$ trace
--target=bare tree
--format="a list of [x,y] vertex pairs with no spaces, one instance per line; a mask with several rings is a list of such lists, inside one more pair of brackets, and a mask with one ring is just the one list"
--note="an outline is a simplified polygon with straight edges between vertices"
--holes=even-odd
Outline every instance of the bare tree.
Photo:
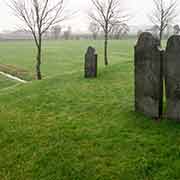
[[56,1],[48,0],[10,0],[10,4],[9,5],[13,11],[16,16],[25,23],[26,27],[30,30],[33,36],[35,43],[37,49],[36,68],[37,79],[40,80],[42,79],[41,70],[41,63],[42,57],[41,59],[42,49],[42,45],[43,35],[53,26],[61,22],[67,18],[66,14],[65,16],[64,5],[65,5],[64,0],[54,0]]
[[154,2],[154,10],[152,14],[149,17],[151,21],[154,25],[158,27],[159,31],[159,34],[160,46],[162,46],[162,40],[163,34],[165,30],[174,20],[177,16],[177,0],[172,0],[168,3],[167,4],[167,0],[153,0]]
[[180,26],[179,25],[175,25],[173,28],[174,30],[174,34],[177,35],[180,33]]
[[54,25],[51,29],[52,35],[56,41],[60,36],[61,32],[61,26],[57,25],[55,27]]
[[124,11],[123,13],[122,8],[121,0],[91,0],[92,3],[94,7],[94,10],[91,10],[90,14],[89,12],[89,16],[91,19],[91,21],[93,21],[98,24],[102,29],[104,33],[104,40],[105,38],[104,45],[104,57],[105,65],[108,65],[108,51],[107,53],[108,48],[108,44],[109,34],[114,26],[116,25],[120,25],[127,21],[127,15],[124,15]]
[[148,32],[151,32],[155,38],[159,38],[159,26],[158,25],[154,25],[150,28],[145,30]]
[[166,37],[168,39],[172,34],[173,27],[172,24],[169,24],[166,29],[165,35],[165,39]]
[[91,22],[89,26],[89,30],[92,34],[94,40],[96,40],[99,32],[100,31],[100,27],[99,24],[98,24],[95,22]]
[[129,26],[125,23],[120,25],[115,25],[112,29],[111,33],[112,37],[113,38],[117,40],[121,38],[122,37],[127,35],[129,31]]

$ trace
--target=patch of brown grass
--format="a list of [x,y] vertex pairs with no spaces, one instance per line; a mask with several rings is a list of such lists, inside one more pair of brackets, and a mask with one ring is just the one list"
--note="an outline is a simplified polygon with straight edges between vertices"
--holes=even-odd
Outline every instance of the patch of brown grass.
[[0,71],[4,72],[22,79],[25,80],[29,81],[35,79],[35,75],[28,71],[24,69],[17,67],[13,65],[5,64],[7,65],[3,64],[0,64]]

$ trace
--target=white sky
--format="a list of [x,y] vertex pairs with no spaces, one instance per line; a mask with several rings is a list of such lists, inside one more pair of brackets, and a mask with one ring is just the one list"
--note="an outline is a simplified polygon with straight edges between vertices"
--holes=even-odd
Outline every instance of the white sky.
[[[149,25],[151,24],[148,19],[147,16],[151,11],[153,7],[153,0],[123,0],[123,3],[128,13],[132,15],[132,20],[131,20],[127,23],[131,25],[136,25],[140,26]],[[91,6],[91,0],[65,0],[68,1],[68,8],[74,10],[72,11],[77,10],[78,12],[72,19],[64,23],[67,26],[71,25],[73,31],[85,31],[87,30],[89,21],[88,22],[87,12],[90,8]],[[6,6],[5,0],[0,0],[0,31],[17,29],[20,24],[19,20],[15,17],[14,17],[10,8]],[[7,2],[10,0],[6,0]],[[170,0],[165,0],[168,1]]]

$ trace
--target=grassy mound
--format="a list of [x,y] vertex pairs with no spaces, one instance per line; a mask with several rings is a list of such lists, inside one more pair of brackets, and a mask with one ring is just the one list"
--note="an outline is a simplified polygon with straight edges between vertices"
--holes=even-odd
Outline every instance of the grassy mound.
[[16,66],[5,64],[0,64],[0,71],[5,72],[3,73],[7,73],[14,76],[19,78],[25,80],[29,81],[35,79],[35,75],[34,75],[28,71],[21,68],[16,67]]
[[17,82],[13,80],[8,79],[10,78],[3,77],[5,76],[0,75],[0,90],[5,89],[14,85],[18,83]]
[[14,89],[10,89],[0,97],[0,179],[5,180],[37,179],[50,180],[116,180],[128,180],[160,179],[167,180],[180,179],[180,143],[179,139],[180,131],[180,125],[172,122],[165,121],[158,123],[133,111],[133,66],[132,62],[123,62],[100,70],[98,79],[91,79],[87,80],[83,79],[83,75],[79,73],[69,74],[62,76],[55,76],[40,82],[33,82],[29,84],[21,85]]

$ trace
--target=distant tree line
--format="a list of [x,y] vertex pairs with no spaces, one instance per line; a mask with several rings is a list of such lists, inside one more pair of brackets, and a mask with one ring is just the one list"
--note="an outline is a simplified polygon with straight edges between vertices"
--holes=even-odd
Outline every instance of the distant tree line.
[[[69,40],[70,39],[74,39],[78,40],[83,38],[86,39],[104,39],[104,63],[106,66],[109,64],[108,53],[108,43],[109,39],[119,39],[123,38],[130,37],[129,33],[130,29],[127,23],[129,19],[129,15],[123,10],[123,0],[91,0],[92,6],[88,14],[90,20],[89,27],[89,32],[92,34],[73,34],[70,26],[64,31],[60,23],[64,21],[71,16],[65,11],[65,0],[10,0],[9,6],[10,6],[14,13],[19,19],[23,21],[26,26],[25,30],[31,33],[34,40],[37,51],[36,62],[36,74],[38,80],[42,79],[41,71],[42,55],[42,44],[44,39],[52,39],[56,40],[61,39]],[[152,23],[152,27],[145,31],[150,31],[158,38],[160,42],[160,47],[162,44],[162,39],[170,34],[172,29],[174,34],[179,34],[180,28],[178,24],[175,24],[172,28],[172,25],[178,15],[177,6],[178,5],[177,0],[171,0],[168,4],[167,0],[154,0],[154,7],[149,17],[149,18]],[[143,31],[139,30],[137,33],[138,36]]]
[[[123,24],[118,24],[114,25],[109,33],[109,39],[113,39],[118,40],[124,37],[127,37],[130,30],[129,26],[125,23],[121,23]],[[97,38],[102,39],[102,35],[104,33],[102,32],[100,27],[97,23],[93,22],[91,22],[89,26],[89,30],[92,34],[92,39],[96,40],[99,39]]]

